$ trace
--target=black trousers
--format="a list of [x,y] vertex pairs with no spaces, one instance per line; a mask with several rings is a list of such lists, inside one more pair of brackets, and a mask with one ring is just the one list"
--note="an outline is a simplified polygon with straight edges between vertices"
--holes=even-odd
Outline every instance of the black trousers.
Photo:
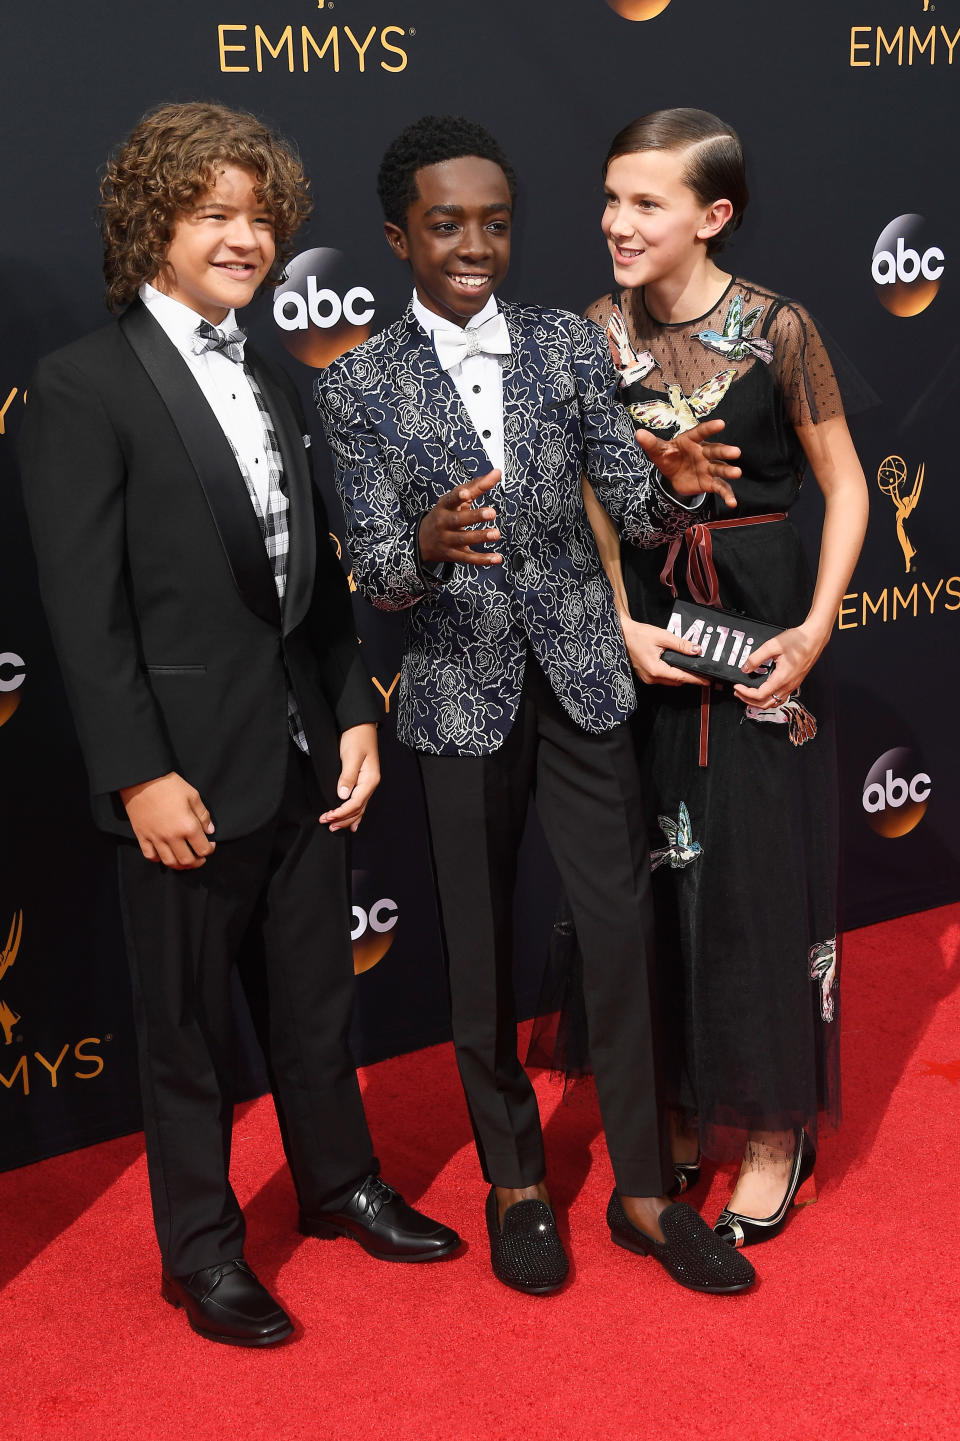
[[133,988],[150,1189],[163,1266],[172,1274],[186,1274],[241,1254],[244,1240],[244,1220],[228,1178],[233,1110],[234,1038],[230,973],[242,959],[242,976],[268,1064],[284,1142],[302,1209],[309,1211],[351,1191],[355,1182],[377,1169],[347,1038],[355,987],[351,945],[347,832],[331,833],[316,820],[323,807],[309,761],[291,743],[285,792],[275,819],[251,835],[219,846],[201,869],[181,873],[144,860],[137,846],[121,842],[119,860],[121,902]]
[[653,1033],[654,1018],[651,890],[647,843],[633,744],[626,725],[595,736],[582,730],[565,713],[535,661],[528,655],[524,688],[516,720],[501,751],[481,757],[419,755],[450,986],[454,1043],[484,1177],[506,1188],[537,1184],[546,1172],[536,1096],[517,1054],[513,979],[513,905],[518,852],[531,793],[567,893],[582,954],[589,1041],[607,1143],[619,1191],[627,1196],[664,1193],[672,1178]]

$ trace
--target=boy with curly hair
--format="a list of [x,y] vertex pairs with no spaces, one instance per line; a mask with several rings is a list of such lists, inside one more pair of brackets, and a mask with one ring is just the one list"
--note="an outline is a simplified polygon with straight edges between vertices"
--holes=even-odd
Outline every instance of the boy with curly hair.
[[45,605],[88,769],[96,821],[118,840],[119,884],[133,991],[151,1194],[162,1259],[162,1294],[209,1340],[265,1347],[291,1334],[291,1321],[243,1260],[244,1220],[229,1181],[233,1073],[232,970],[239,964],[260,1032],[306,1235],[350,1236],[382,1259],[424,1261],[451,1253],[457,1234],[417,1213],[378,1177],[347,1037],[353,991],[347,847],[379,778],[373,696],[359,653],[346,579],[329,545],[323,502],[311,483],[306,425],[294,385],[252,350],[234,313],[279,279],[309,205],[305,176],[292,149],[251,115],[206,103],[163,106],[145,116],[109,165],[101,190],[108,303],[120,318],[40,362],[22,429],[21,469]]

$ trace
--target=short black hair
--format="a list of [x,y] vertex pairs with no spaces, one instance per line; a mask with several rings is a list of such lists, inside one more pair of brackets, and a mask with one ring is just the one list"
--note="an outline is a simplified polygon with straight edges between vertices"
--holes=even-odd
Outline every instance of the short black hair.
[[386,221],[405,229],[408,209],[418,195],[415,178],[417,171],[428,166],[467,156],[474,156],[491,161],[500,167],[507,181],[511,202],[515,202],[517,186],[515,171],[498,142],[486,128],[462,116],[428,115],[411,124],[389,145],[382,159],[377,178],[377,189]]

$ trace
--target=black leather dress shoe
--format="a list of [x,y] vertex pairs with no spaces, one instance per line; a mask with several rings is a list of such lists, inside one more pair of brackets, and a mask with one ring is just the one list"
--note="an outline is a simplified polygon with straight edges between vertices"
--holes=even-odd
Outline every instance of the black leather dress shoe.
[[567,1277],[569,1264],[551,1207],[539,1199],[528,1199],[517,1202],[507,1208],[501,1225],[498,1219],[496,1188],[491,1186],[486,1205],[486,1221],[491,1249],[491,1265],[497,1279],[514,1289],[533,1295],[547,1295],[559,1289]]
[[281,1341],[292,1333],[293,1327],[289,1317],[260,1282],[241,1257],[179,1277],[162,1273],[161,1294],[172,1306],[185,1308],[190,1326],[206,1339],[238,1346],[269,1346]]
[[625,1213],[618,1192],[614,1189],[607,1210],[607,1220],[614,1243],[636,1253],[650,1256],[657,1260],[675,1281],[692,1290],[715,1294],[734,1294],[748,1289],[755,1281],[755,1270],[744,1257],[723,1242],[691,1206],[681,1203],[671,1203],[660,1213],[659,1224],[666,1240],[658,1242],[633,1225]]
[[429,1262],[447,1257],[461,1246],[461,1238],[454,1230],[422,1214],[407,1204],[399,1193],[375,1175],[365,1179],[345,1205],[340,1209],[300,1215],[300,1232],[306,1235],[327,1239],[346,1236],[355,1240],[369,1253],[379,1259],[403,1262]]

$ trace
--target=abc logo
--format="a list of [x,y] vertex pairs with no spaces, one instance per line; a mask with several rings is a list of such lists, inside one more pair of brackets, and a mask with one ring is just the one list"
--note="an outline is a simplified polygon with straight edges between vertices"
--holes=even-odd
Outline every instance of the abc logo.
[[314,368],[322,368],[341,354],[369,337],[369,324],[375,313],[374,295],[365,287],[347,283],[345,258],[340,251],[328,248],[316,248],[301,253],[287,266],[286,277],[274,295],[273,316],[286,349],[303,363]]
[[887,838],[898,838],[913,830],[923,817],[932,788],[931,776],[919,769],[915,753],[905,746],[887,751],[873,765],[864,784],[862,803],[868,822],[877,833]]
[[944,252],[937,246],[926,247],[920,237],[925,218],[916,214],[904,214],[891,221],[877,240],[873,254],[871,271],[879,300],[889,312],[901,317],[915,316],[927,308],[936,296],[945,266]]
[[25,663],[21,656],[12,652],[0,652],[0,725],[4,724],[14,713],[20,702],[20,690],[25,680]]
[[636,21],[644,21],[655,17],[669,6],[670,0],[607,0],[608,5],[618,14],[627,20]]
[[354,969],[358,975],[372,968],[382,959],[392,944],[398,919],[398,907],[395,901],[386,897],[377,897],[373,880],[367,872],[355,871],[353,875],[352,896],[353,901],[351,938],[353,943]]

